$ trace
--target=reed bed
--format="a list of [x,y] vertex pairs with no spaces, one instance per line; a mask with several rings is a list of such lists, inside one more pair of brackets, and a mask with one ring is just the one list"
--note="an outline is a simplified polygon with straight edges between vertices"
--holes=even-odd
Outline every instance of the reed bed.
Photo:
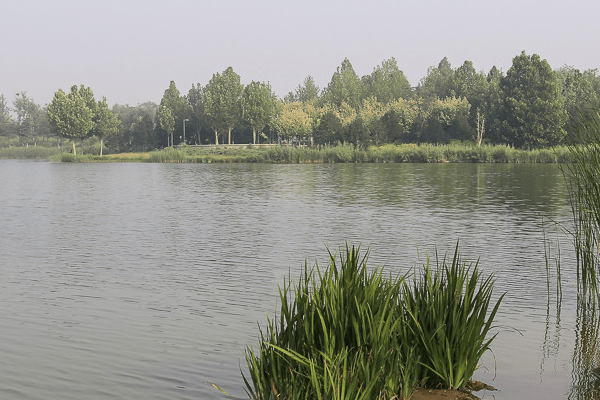
[[522,150],[503,145],[490,145],[478,146],[462,143],[453,143],[444,145],[423,144],[419,145],[413,144],[374,146],[365,149],[361,149],[349,144],[343,144],[336,146],[302,147],[280,146],[266,147],[251,146],[234,148],[223,146],[216,146],[205,148],[199,148],[184,146],[178,149],[168,148],[150,153],[149,162],[179,162],[222,163],[245,162],[278,163],[414,163],[473,162],[500,163],[560,163],[569,162],[570,154],[565,146],[551,149]]
[[13,147],[0,148],[0,159],[50,159],[54,156],[61,153],[61,149],[57,147],[30,146],[26,147],[22,146],[15,146]]
[[260,341],[256,350],[252,347],[245,349],[249,377],[242,373],[248,394],[253,399],[408,399],[417,386],[455,388],[464,388],[476,367],[481,356],[488,348],[495,336],[489,337],[492,322],[503,297],[489,311],[493,282],[491,277],[482,279],[476,266],[462,262],[458,255],[458,245],[451,263],[444,258],[432,269],[428,258],[421,271],[410,279],[407,275],[385,275],[381,267],[370,271],[367,265],[368,252],[362,257],[359,248],[347,247],[338,254],[329,253],[329,265],[323,271],[317,264],[311,269],[306,262],[298,284],[289,277],[279,289],[281,308],[278,316],[273,319],[267,318],[266,332],[259,328]]
[[583,114],[578,125],[572,128],[566,138],[567,145],[573,162],[562,166],[569,190],[574,221],[573,233],[577,262],[577,278],[579,294],[585,296],[589,295],[595,301],[600,295],[598,278],[600,274],[599,246],[600,238],[600,116],[598,112]]
[[454,162],[497,163],[569,163],[573,156],[566,145],[550,149],[521,150],[504,145],[488,145],[478,146],[468,143],[454,143],[441,145],[429,144],[411,144],[372,146],[366,149],[357,148],[349,144],[334,146],[302,147],[282,146],[263,147],[259,146],[232,147],[222,146],[203,147],[183,146],[176,148],[171,147],[146,153],[111,154],[99,156],[99,144],[88,139],[81,147],[77,157],[60,155],[68,148],[46,147],[14,147],[0,148],[0,158],[42,158],[68,162],[133,162],[178,163],[281,163],[294,164],[317,163],[439,163]]

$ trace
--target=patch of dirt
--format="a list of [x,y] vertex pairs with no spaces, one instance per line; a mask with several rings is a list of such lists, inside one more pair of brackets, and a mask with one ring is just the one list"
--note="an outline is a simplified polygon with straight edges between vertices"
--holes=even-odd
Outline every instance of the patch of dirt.
[[495,391],[495,388],[478,381],[469,381],[465,390],[434,389],[419,388],[415,390],[409,400],[480,400],[480,398],[471,393],[473,391],[488,390]]

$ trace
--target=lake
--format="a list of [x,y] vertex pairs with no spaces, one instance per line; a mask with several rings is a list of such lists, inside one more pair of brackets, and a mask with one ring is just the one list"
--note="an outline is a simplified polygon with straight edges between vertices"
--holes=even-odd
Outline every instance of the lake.
[[[258,342],[258,325],[277,312],[278,286],[288,274],[298,277],[305,262],[327,264],[327,247],[333,250],[348,243],[370,251],[370,263],[394,271],[409,271],[428,255],[451,253],[459,239],[461,255],[479,263],[484,274],[496,274],[495,297],[507,292],[493,331],[498,334],[475,377],[501,390],[478,394],[487,399],[590,398],[587,370],[595,361],[595,340],[589,341],[577,306],[574,258],[571,242],[553,222],[569,227],[571,219],[564,180],[557,165],[508,164],[330,164],[302,165],[228,164],[79,164],[9,160],[0,160],[0,398],[18,399],[221,399],[226,398],[207,382],[213,382],[238,399],[246,398],[240,369],[245,370],[244,348]],[[562,278],[562,301],[557,302],[555,262],[559,253]],[[545,252],[551,253],[548,281]]]

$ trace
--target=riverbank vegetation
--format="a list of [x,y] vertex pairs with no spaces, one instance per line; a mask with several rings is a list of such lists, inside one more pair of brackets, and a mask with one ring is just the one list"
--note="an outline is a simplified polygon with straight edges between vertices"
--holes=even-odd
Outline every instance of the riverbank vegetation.
[[572,232],[574,240],[577,262],[577,279],[579,292],[583,297],[595,302],[600,299],[600,261],[599,257],[600,245],[600,114],[596,111],[582,116],[581,121],[570,130],[566,140],[573,162],[562,166],[569,189],[574,223]]
[[275,318],[267,320],[266,331],[261,330],[258,348],[248,347],[246,353],[249,375],[244,377],[248,393],[252,399],[300,398],[333,399],[408,399],[416,387],[464,389],[495,336],[489,336],[493,321],[503,296],[492,302],[492,277],[482,278],[476,265],[468,264],[460,259],[457,246],[452,260],[442,259],[431,265],[429,258],[413,276],[384,274],[383,268],[367,268],[367,255],[361,256],[359,249],[347,247],[340,255],[330,253],[329,264],[325,270],[316,265],[310,269],[306,263],[298,284],[290,277],[280,288],[281,310]]
[[186,146],[171,147],[150,152],[135,152],[110,154],[101,156],[97,155],[99,144],[93,141],[87,141],[85,146],[79,146],[86,150],[75,156],[66,147],[62,148],[37,146],[33,147],[20,147],[0,148],[0,158],[47,159],[63,162],[142,162],[165,163],[284,163],[295,164],[318,163],[435,163],[458,162],[487,163],[565,163],[571,161],[571,154],[566,146],[560,146],[553,149],[543,149],[523,150],[504,145],[487,145],[477,146],[471,143],[453,143],[445,145],[424,144],[420,145],[415,144],[372,146],[366,149],[357,148],[350,145],[302,147],[282,146],[229,146],[225,145],[200,147]]
[[506,146],[517,149],[544,149],[564,143],[565,126],[570,126],[581,117],[574,110],[600,107],[600,76],[597,70],[582,71],[566,66],[554,70],[539,55],[522,53],[516,56],[506,74],[494,66],[489,72],[477,71],[470,60],[455,69],[446,58],[430,68],[417,85],[412,88],[394,58],[382,61],[370,74],[359,77],[348,59],[343,60],[325,87],[320,89],[311,75],[281,99],[276,96],[268,83],[252,81],[246,85],[241,83],[241,77],[230,67],[213,75],[207,84],[195,84],[185,93],[181,93],[174,82],[170,83],[159,103],[149,102],[134,106],[116,104],[109,110],[106,99],[96,100],[90,87],[73,85],[66,93],[59,89],[51,103],[43,108],[24,93],[18,93],[11,106],[0,93],[0,147],[31,146],[51,138],[68,138],[71,145],[83,138],[96,137],[100,144],[97,154],[144,152],[185,144],[280,144],[318,146],[346,144],[365,149],[393,144],[449,144],[455,141]]

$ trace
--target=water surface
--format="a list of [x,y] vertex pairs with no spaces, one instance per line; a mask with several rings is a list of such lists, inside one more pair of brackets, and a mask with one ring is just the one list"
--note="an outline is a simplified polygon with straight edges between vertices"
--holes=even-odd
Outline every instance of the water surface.
[[[484,395],[484,399],[537,399],[577,397],[572,387],[580,371],[573,349],[580,344],[572,258],[569,240],[553,231],[551,220],[568,223],[569,211],[563,178],[556,165],[428,164],[221,165],[165,164],[74,164],[5,160],[0,163],[0,398],[26,399],[195,399],[224,398],[207,383],[213,381],[237,398],[246,398],[239,368],[244,369],[244,346],[257,344],[257,324],[276,311],[277,286],[288,273],[298,276],[305,260],[327,262],[327,249],[350,243],[370,248],[370,262],[397,271],[407,271],[428,254],[451,252],[459,239],[462,255],[479,263],[486,273],[496,273],[495,294],[507,293],[496,323],[497,338],[476,377],[502,390]],[[557,309],[554,288],[549,303],[543,231],[555,254],[561,245],[563,284],[563,300]]]

